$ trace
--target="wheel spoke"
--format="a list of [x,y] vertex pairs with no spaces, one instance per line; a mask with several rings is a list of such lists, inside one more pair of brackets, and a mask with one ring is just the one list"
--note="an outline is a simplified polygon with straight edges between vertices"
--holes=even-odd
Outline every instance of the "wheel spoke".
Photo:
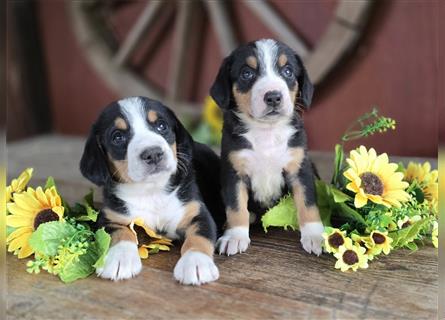
[[211,19],[215,28],[223,54],[227,55],[236,47],[237,43],[234,30],[233,29],[233,24],[230,20],[226,5],[223,1],[206,0],[205,3],[209,13]]
[[308,48],[304,41],[300,38],[274,9],[270,5],[267,1],[263,0],[249,1],[251,0],[243,0],[243,2],[253,13],[259,17],[264,24],[270,28],[279,38],[279,39],[287,44],[297,52],[301,57],[305,57],[309,52]]
[[174,33],[173,48],[170,66],[171,68],[169,79],[168,96],[168,101],[176,101],[183,92],[181,92],[181,85],[184,81],[187,67],[186,60],[188,56],[187,51],[187,44],[191,34],[192,14],[194,3],[193,1],[180,1],[178,8],[179,12],[176,21]]
[[124,65],[128,60],[131,55],[137,47],[143,35],[146,31],[153,23],[156,19],[158,15],[157,14],[165,2],[156,0],[154,0],[149,2],[144,9],[142,13],[132,28],[117,52],[113,59],[117,65]]

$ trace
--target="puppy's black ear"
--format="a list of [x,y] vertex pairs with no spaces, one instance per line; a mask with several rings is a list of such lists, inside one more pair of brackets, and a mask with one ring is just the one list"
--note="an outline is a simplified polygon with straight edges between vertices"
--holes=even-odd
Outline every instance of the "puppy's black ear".
[[231,69],[233,61],[232,54],[224,59],[221,65],[215,80],[210,90],[210,94],[212,98],[213,98],[220,108],[224,109],[228,108],[230,103],[232,86],[230,74]]
[[99,186],[103,186],[106,182],[111,177],[110,174],[105,156],[98,139],[97,132],[94,124],[85,145],[83,154],[80,163],[80,170],[83,176],[95,184]]
[[304,66],[301,60],[297,55],[296,57],[298,62],[299,62],[301,70],[300,74],[297,78],[299,89],[297,100],[300,103],[307,109],[309,108],[312,102],[312,100],[314,89],[313,85],[311,82],[305,67]]

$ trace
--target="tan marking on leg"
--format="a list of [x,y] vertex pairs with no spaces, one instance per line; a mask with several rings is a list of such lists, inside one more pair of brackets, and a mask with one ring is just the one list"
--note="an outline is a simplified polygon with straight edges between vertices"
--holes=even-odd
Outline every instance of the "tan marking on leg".
[[127,216],[117,212],[111,209],[107,208],[103,208],[102,211],[105,216],[106,219],[112,223],[127,226],[129,226],[131,222],[131,219]]
[[227,224],[229,228],[241,226],[245,227],[249,227],[250,215],[248,209],[248,192],[245,183],[240,181],[237,187],[237,211],[229,207],[226,210],[227,220]]
[[239,176],[243,176],[247,175],[248,162],[245,158],[241,156],[241,152],[239,151],[232,151],[231,153],[230,151],[228,158],[232,166]]
[[191,201],[185,205],[185,212],[182,218],[177,227],[177,229],[180,229],[187,230],[188,227],[190,227],[191,222],[195,216],[196,217],[198,215],[201,207],[201,204],[197,201]]
[[302,161],[303,161],[305,155],[304,150],[305,149],[301,147],[298,147],[294,148],[290,148],[289,151],[291,158],[291,159],[284,169],[287,174],[291,176],[297,174],[300,169]]
[[188,251],[192,250],[193,251],[197,251],[205,254],[211,257],[213,256],[214,248],[214,244],[208,239],[195,233],[194,233],[187,235],[184,242],[181,248],[181,255],[183,255]]
[[119,117],[115,119],[114,123],[116,128],[123,130],[127,130],[128,128],[126,121],[123,118]]
[[111,234],[111,246],[121,241],[129,241],[137,243],[137,237],[129,227],[130,222],[131,224],[131,219],[115,211],[108,208],[103,208],[102,211],[108,221],[107,222],[107,226],[115,229]]
[[235,100],[238,106],[240,111],[244,113],[248,116],[251,117],[250,113],[251,107],[251,90],[245,93],[240,92],[236,86],[235,84],[232,89],[233,94],[235,98]]
[[148,111],[148,120],[153,123],[157,121],[156,120],[158,119],[158,116],[156,112],[152,110]]
[[113,178],[119,182],[127,183],[132,182],[131,178],[128,175],[128,161],[126,160],[114,160],[110,154],[108,154],[110,169],[111,174],[112,178]]
[[254,69],[257,69],[258,64],[257,59],[255,56],[248,56],[246,60],[246,64],[250,67]]
[[171,148],[173,152],[173,157],[174,155],[175,160],[177,160],[177,146],[175,141],[172,145],[170,145]]
[[287,56],[285,54],[281,54],[278,59],[278,63],[279,67],[281,67],[285,66],[288,60]]
[[293,182],[293,194],[294,202],[298,212],[299,225],[303,227],[306,223],[313,222],[321,222],[321,219],[319,213],[318,207],[314,205],[307,207],[305,203],[304,187],[298,180]]
[[[128,226],[116,225],[115,224],[116,228],[111,234],[111,246],[121,241],[130,241],[135,243],[135,244],[139,243],[137,241],[137,237],[134,233]],[[121,226],[119,227],[116,226]]]

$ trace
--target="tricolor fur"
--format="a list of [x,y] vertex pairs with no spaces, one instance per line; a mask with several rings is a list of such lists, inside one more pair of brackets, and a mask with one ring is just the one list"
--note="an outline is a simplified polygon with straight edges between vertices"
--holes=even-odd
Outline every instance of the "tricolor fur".
[[292,192],[298,210],[302,244],[305,251],[321,254],[321,234],[323,230],[316,203],[313,169],[307,154],[306,136],[300,111],[310,106],[313,93],[313,87],[301,59],[288,46],[271,39],[264,39],[241,46],[224,59],[211,90],[211,95],[223,111],[224,117],[221,157],[222,193],[226,208],[227,222],[227,229],[219,241],[219,253],[234,254],[246,250],[250,242],[249,235],[249,211],[261,213],[275,204],[285,193]]
[[98,226],[103,226],[112,236],[112,246],[105,260],[105,265],[96,271],[100,277],[116,280],[130,278],[139,273],[142,267],[137,248],[137,239],[128,226],[134,218],[142,218],[146,225],[169,238],[184,240],[181,252],[182,256],[175,268],[174,277],[183,284],[200,284],[216,280],[218,276],[218,270],[213,261],[214,244],[216,239],[216,226],[209,209],[218,216],[218,212],[222,205],[219,197],[220,191],[218,179],[208,179],[219,172],[219,160],[216,154],[204,145],[194,142],[172,111],[157,101],[142,97],[130,97],[112,103],[106,107],[93,126],[86,144],[80,167],[82,174],[92,182],[103,187],[104,203],[99,215]]

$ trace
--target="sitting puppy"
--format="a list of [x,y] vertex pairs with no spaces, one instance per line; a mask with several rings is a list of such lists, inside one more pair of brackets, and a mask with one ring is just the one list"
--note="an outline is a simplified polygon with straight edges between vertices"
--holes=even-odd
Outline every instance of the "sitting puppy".
[[104,203],[99,215],[98,224],[111,234],[112,242],[103,267],[96,271],[100,277],[116,280],[131,278],[140,272],[142,265],[138,252],[137,239],[128,226],[137,217],[143,218],[146,225],[171,239],[183,238],[184,242],[181,249],[181,257],[174,269],[174,276],[180,283],[197,285],[217,280],[220,274],[213,260],[214,245],[216,238],[216,226],[207,206],[217,212],[219,204],[223,211],[222,200],[218,200],[219,191],[218,179],[212,181],[211,177],[219,173],[219,157],[207,147],[193,141],[189,134],[175,116],[173,112],[159,102],[143,97],[131,97],[114,102],[107,106],[93,126],[80,163],[80,170],[85,177],[97,185],[103,187]]
[[311,105],[313,87],[300,58],[285,44],[269,39],[263,39],[239,47],[224,59],[210,92],[212,97],[224,112],[224,122],[222,135],[221,166],[221,181],[222,193],[226,208],[227,223],[225,233],[218,241],[219,252],[231,255],[245,251],[250,243],[249,232],[249,210],[259,214],[277,203],[284,194],[291,192],[298,210],[302,246],[309,253],[320,254],[323,228],[316,203],[313,168],[306,151],[306,137],[301,116],[298,111]]

